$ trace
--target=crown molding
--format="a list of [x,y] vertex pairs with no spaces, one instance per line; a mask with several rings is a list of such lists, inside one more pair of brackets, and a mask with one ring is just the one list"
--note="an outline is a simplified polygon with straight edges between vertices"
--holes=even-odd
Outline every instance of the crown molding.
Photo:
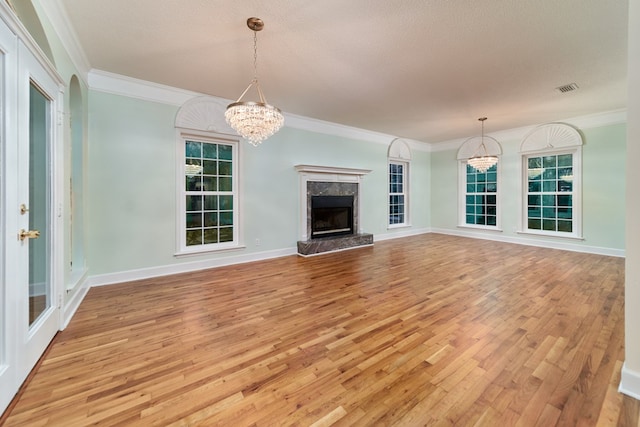
[[[619,109],[610,111],[586,115],[555,121],[553,123],[569,124],[579,130],[625,123],[627,122],[627,109]],[[540,123],[533,125],[493,132],[485,135],[490,136],[499,141],[516,140],[520,141],[537,127],[549,123]],[[459,138],[461,139],[450,140],[431,144],[431,151],[436,152],[452,150],[457,150],[468,138]]]
[[[284,113],[286,119],[285,126],[299,129],[309,131],[347,138],[361,140],[387,145],[391,144],[391,142],[400,137],[359,128],[352,127],[311,118],[288,113]],[[412,150],[429,152],[431,149],[431,144],[406,138],[401,138],[409,144]]]
[[[194,92],[129,77],[100,70],[92,69],[89,73],[89,87],[94,90],[148,101],[157,102],[178,106],[195,97],[211,95]],[[341,137],[388,145],[397,137],[390,135],[315,119],[288,113],[283,113],[285,117],[285,126],[298,129]],[[556,121],[571,125],[579,129],[586,129],[627,122],[627,113],[626,109],[611,111],[581,116],[563,120]],[[428,143],[406,138],[401,138],[409,144],[412,150],[427,152],[436,152],[457,149],[470,138],[463,138],[436,143]],[[520,140],[543,122],[539,124],[494,132],[487,135],[499,141]],[[223,102],[228,104],[234,101],[213,96]]]
[[192,98],[206,95],[199,93],[180,89],[169,86],[138,79],[96,69],[91,69],[88,74],[88,83],[91,90],[123,96],[131,98],[177,106],[180,106]]
[[[91,68],[88,74],[88,85],[91,90],[154,102],[162,103],[180,107],[186,102],[196,97],[206,96],[215,98],[226,104],[231,103],[235,101],[210,95],[181,89]],[[398,137],[376,132],[310,118],[288,113],[283,113],[285,117],[285,126],[308,131],[387,145]],[[431,144],[404,138],[402,139],[410,145],[412,150],[421,151],[431,151]]]
[[90,70],[90,64],[80,43],[77,35],[60,0],[37,0],[32,3],[39,6],[49,21],[53,29],[71,60],[83,82],[88,85],[88,74]]

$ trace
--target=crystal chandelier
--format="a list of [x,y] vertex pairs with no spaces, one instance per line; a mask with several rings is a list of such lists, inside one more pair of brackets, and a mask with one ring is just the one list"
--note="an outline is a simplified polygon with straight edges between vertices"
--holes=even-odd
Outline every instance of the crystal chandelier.
[[[264,22],[258,18],[252,17],[247,20],[247,25],[254,33],[254,77],[237,101],[228,105],[225,114],[226,122],[240,135],[249,141],[253,146],[257,146],[264,140],[278,131],[282,126],[284,122],[284,117],[279,109],[267,103],[257,78],[257,32],[262,30],[264,26]],[[255,86],[259,97],[259,102],[241,101],[252,86]]]
[[484,121],[487,120],[487,117],[482,117],[477,120],[481,121],[482,125],[481,143],[473,157],[472,157],[467,160],[467,163],[480,172],[484,173],[498,162],[498,156],[489,156],[484,142]]

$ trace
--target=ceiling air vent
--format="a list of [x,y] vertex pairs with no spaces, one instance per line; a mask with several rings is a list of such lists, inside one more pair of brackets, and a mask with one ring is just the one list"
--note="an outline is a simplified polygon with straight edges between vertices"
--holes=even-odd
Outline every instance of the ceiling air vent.
[[574,83],[570,83],[572,84],[568,84],[557,87],[556,90],[562,93],[564,93],[576,90],[578,89],[578,85]]

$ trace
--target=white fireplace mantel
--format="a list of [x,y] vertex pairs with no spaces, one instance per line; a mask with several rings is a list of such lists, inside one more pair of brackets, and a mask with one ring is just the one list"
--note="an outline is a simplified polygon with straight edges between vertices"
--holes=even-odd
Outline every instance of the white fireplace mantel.
[[296,165],[295,168],[299,173],[320,174],[342,175],[351,176],[362,176],[368,174],[372,170],[350,168],[336,167],[332,167],[312,165]]
[[[363,176],[367,175],[372,170],[340,167],[333,167],[313,165],[296,165],[295,168],[300,177],[299,234],[302,241],[308,240],[307,213],[307,182],[332,182],[357,183],[359,188]],[[360,207],[363,193],[359,191],[358,204],[358,213],[362,212]],[[360,233],[362,221],[358,220],[358,227],[357,232]]]

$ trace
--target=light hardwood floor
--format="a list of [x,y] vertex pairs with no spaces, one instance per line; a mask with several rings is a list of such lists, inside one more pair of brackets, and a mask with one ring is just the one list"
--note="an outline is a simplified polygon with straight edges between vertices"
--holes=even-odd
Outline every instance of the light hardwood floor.
[[191,425],[254,426],[283,425],[318,426],[338,425],[583,426],[638,426],[639,402],[616,392],[623,358],[624,259],[431,234],[376,243],[373,247],[307,258],[289,257],[91,289],[68,328],[59,333],[34,374],[4,419],[7,426],[28,425],[82,426],[87,425]]

